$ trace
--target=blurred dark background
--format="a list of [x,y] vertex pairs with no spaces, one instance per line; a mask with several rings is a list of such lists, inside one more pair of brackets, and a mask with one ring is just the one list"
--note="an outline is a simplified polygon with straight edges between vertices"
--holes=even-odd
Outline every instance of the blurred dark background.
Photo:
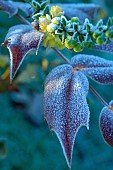
[[[47,124],[44,119],[43,112],[43,95],[44,83],[46,76],[52,68],[64,62],[50,49],[46,49],[46,50],[42,47],[40,47],[37,57],[33,51],[28,54],[17,73],[15,78],[12,84],[9,83],[9,79],[8,75],[9,69],[9,53],[7,49],[3,47],[0,47],[0,170],[68,170],[68,168],[64,157],[62,151],[60,144],[55,134],[50,132]],[[93,94],[90,90],[87,98],[89,105],[91,113],[90,120],[90,128],[88,132],[85,127],[82,127],[77,135],[73,155],[72,170],[113,170],[113,150],[110,146],[106,145],[101,135],[99,128],[99,115],[101,110],[103,106]],[[97,18],[101,17],[106,20],[108,17],[113,15],[113,1],[111,0],[65,0],[54,0],[50,2],[57,3],[94,3],[98,4],[102,8],[98,13]],[[14,25],[21,23],[15,16],[9,19],[7,13],[0,12],[0,45],[4,40],[5,36],[9,28]],[[107,102],[111,101],[113,98],[113,85],[108,86],[100,85],[92,81],[89,81],[92,85],[103,97]],[[82,53],[97,55],[104,58],[108,59],[113,60],[113,55],[101,52],[86,49]],[[76,53],[66,50],[61,51],[70,58]]]

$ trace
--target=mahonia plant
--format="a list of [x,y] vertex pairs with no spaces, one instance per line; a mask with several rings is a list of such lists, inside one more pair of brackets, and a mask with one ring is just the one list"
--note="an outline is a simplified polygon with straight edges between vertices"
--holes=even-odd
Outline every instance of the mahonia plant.
[[[58,49],[62,50],[62,49],[66,48],[72,51],[79,52],[83,51],[84,48],[91,48],[108,52],[113,53],[113,17],[109,18],[105,25],[101,18],[96,25],[92,24],[90,20],[94,18],[96,12],[99,7],[93,4],[77,4],[70,6],[60,4],[62,7],[53,4],[49,4],[47,1],[35,0],[28,0],[24,3],[20,2],[15,2],[0,0],[0,9],[8,13],[11,18],[15,14],[24,24],[14,26],[10,28],[2,46],[7,46],[10,53],[10,80],[12,81],[24,58],[30,50],[35,49],[37,54],[40,43],[46,48],[50,47],[67,63],[59,66],[58,66],[51,71],[47,77],[45,82],[44,97],[44,115],[51,130],[55,132],[60,142],[69,168],[71,168],[73,149],[76,135],[79,129],[83,126],[86,126],[89,130],[89,119],[90,113],[86,98],[89,88],[100,100],[104,106],[100,114],[100,129],[105,140],[109,145],[113,146],[113,100],[108,105],[90,84],[89,86],[88,77],[100,84],[113,84],[113,62],[93,55],[79,54],[75,55],[70,62]],[[18,13],[18,8],[28,15],[34,21],[31,23]]]

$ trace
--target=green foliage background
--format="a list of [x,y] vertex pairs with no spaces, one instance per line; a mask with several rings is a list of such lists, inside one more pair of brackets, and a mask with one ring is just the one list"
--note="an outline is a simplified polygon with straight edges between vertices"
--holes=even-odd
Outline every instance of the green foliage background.
[[[7,155],[3,159],[1,154],[4,154],[3,148],[0,147],[0,170],[68,170],[68,168],[59,143],[58,140],[54,134],[50,132],[47,124],[43,117],[42,104],[41,98],[36,96],[43,93],[44,81],[50,70],[57,65],[62,63],[62,60],[58,58],[56,54],[50,49],[46,49],[46,50],[41,47],[37,57],[33,51],[26,57],[12,85],[15,84],[19,91],[18,93],[13,91],[8,91],[9,82],[1,81],[0,79],[0,138],[6,138],[5,146],[7,150]],[[99,114],[103,106],[89,90],[88,101],[91,113],[90,120],[90,128],[88,132],[85,127],[81,128],[77,136],[74,149],[73,156],[72,170],[113,170],[113,149],[104,142],[99,129]],[[96,0],[58,0],[54,0],[50,2],[61,3],[89,3],[93,2],[98,4],[105,9],[99,12],[100,16],[105,16],[106,18],[113,15],[113,5],[112,0],[100,0],[99,2]],[[9,19],[7,14],[0,12],[0,44],[4,41],[5,36],[9,27],[21,23],[16,17]],[[108,102],[113,99],[113,85],[105,86],[90,81],[90,82],[104,98]],[[1,76],[9,66],[9,55],[8,50],[3,47],[0,47],[0,73]],[[86,50],[82,53],[97,55],[104,58],[113,60],[113,55],[100,52],[96,52],[92,50]],[[70,52],[67,50],[63,50],[64,54],[70,58],[76,53]],[[47,63],[47,69],[42,65],[43,61]],[[1,66],[4,61],[6,62],[5,67]],[[29,112],[29,108],[31,109]]]

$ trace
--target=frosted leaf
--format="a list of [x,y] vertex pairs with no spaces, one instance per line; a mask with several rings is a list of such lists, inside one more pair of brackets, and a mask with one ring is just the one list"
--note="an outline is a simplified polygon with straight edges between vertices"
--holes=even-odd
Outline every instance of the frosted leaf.
[[1,10],[9,14],[10,17],[15,16],[13,15],[17,14],[18,10],[19,9],[26,13],[26,15],[31,16],[34,11],[34,9],[32,8],[30,4],[21,2],[8,1],[0,0],[0,10]]
[[91,78],[96,81],[103,84],[113,84],[113,67],[109,68],[99,68],[91,69],[93,68],[83,69],[83,71],[84,73]]
[[18,11],[17,7],[14,5],[14,2],[9,1],[11,2],[8,1],[0,0],[0,10],[4,11],[9,14],[10,17],[16,14]]
[[6,35],[6,39],[4,43],[1,45],[5,46],[6,45],[9,50],[10,54],[10,79],[12,80],[14,77],[22,62],[24,58],[29,51],[33,49],[37,50],[41,42],[43,35],[43,34],[38,31],[32,29],[31,26],[25,25],[18,25],[11,28],[10,27],[8,34]]
[[[98,9],[99,9],[99,6],[94,4],[74,4],[76,3],[72,4],[74,3],[68,4],[59,4],[61,3],[57,4],[58,5],[64,10],[65,14],[65,16],[69,17],[67,18],[75,17],[75,16],[79,18],[81,22],[84,22],[86,17],[87,18],[90,20],[90,21],[94,19],[95,15],[96,14]],[[56,4],[51,4],[51,6],[53,6]]]
[[24,12],[27,16],[31,16],[33,14],[34,10],[30,4],[21,2],[13,2],[16,7]]
[[106,143],[113,147],[113,100],[110,102],[108,107],[104,107],[101,112],[100,115],[99,123],[100,125],[100,129],[103,137]]
[[77,55],[73,57],[71,61],[72,63],[72,65],[75,69],[80,70],[86,75],[92,79],[100,83],[105,84],[112,84],[113,82],[113,61],[111,61],[95,56],[91,55],[79,54],[81,55]]
[[100,46],[96,45],[95,46],[94,48],[97,50],[106,52],[113,53],[113,41],[112,41],[108,44],[104,44]]
[[73,68],[70,65],[66,64],[57,67],[51,71],[51,72],[47,77],[45,84],[44,97],[44,111],[45,117],[49,126],[51,130],[55,132],[60,142],[63,149],[64,154],[69,167],[71,167],[72,155],[75,138],[78,131],[81,126],[85,126],[89,129],[88,121],[89,123],[89,110],[86,99],[86,94],[87,96],[89,86],[87,78],[83,74],[82,72],[73,72]]

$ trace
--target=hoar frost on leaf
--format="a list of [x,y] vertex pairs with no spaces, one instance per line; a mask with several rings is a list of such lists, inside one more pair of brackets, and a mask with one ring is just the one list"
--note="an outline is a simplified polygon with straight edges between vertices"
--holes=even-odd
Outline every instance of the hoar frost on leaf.
[[77,72],[73,70],[72,66],[66,64],[57,67],[51,71],[47,77],[45,84],[44,97],[44,107],[45,119],[46,119],[51,130],[55,132],[60,142],[63,149],[64,154],[69,167],[71,167],[72,155],[75,138],[78,131],[81,126],[86,126],[88,129],[89,125],[88,126],[89,118],[89,110],[86,99],[89,87],[88,81],[85,75],[81,72],[77,71]]
[[43,34],[41,32],[34,30],[33,29],[31,26],[25,25],[18,25],[9,29],[9,31],[7,35],[6,34],[6,39],[4,43],[1,45],[6,45],[9,50],[10,54],[10,79],[12,80],[14,77],[22,62],[24,58],[29,51],[33,49],[38,50],[38,48],[40,44],[43,37]]
[[108,61],[110,60],[103,59],[99,57],[91,55],[79,54],[81,55],[77,55],[73,57],[71,61],[72,65],[75,69],[77,69],[81,71],[87,76],[96,81],[99,83],[106,84],[112,84],[113,82],[113,61]]
[[18,10],[13,4],[13,2],[9,1],[11,2],[3,1],[5,0],[0,0],[0,10],[2,10],[9,14],[10,17],[14,15],[18,12]]
[[109,104],[108,108],[107,106],[103,108],[100,114],[99,125],[100,123],[100,129],[103,137],[106,143],[113,147],[113,99]]
[[95,45],[95,47],[93,47],[97,50],[110,53],[113,53],[113,41],[112,41],[108,44],[104,44],[100,46],[99,45]]
[[10,18],[11,17],[17,14],[18,10],[19,9],[26,13],[26,15],[30,16],[29,15],[31,16],[34,11],[34,10],[31,6],[31,5],[27,3],[19,2],[10,1],[0,0],[0,10],[1,10],[9,14]]

